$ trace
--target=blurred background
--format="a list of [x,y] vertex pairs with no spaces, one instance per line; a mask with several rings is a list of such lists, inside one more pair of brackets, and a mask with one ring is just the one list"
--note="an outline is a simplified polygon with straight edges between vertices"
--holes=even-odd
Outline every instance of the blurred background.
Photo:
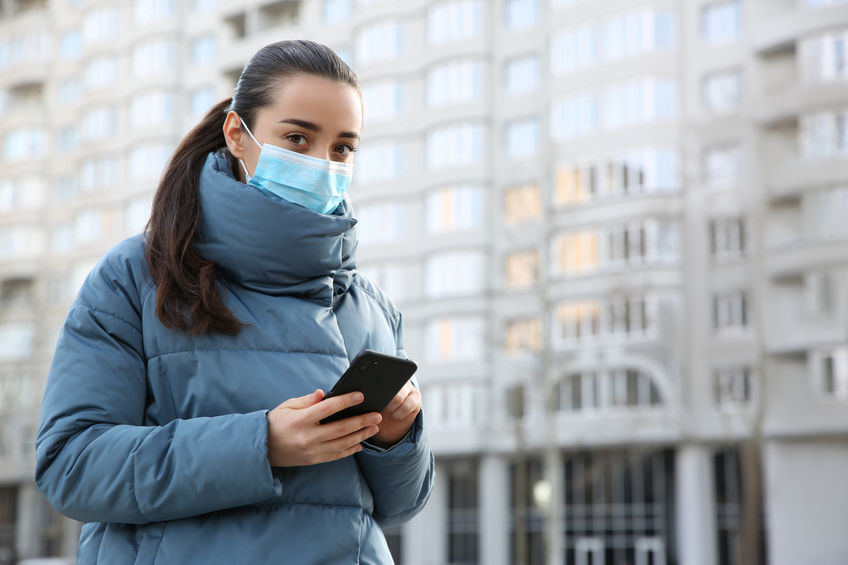
[[0,565],[46,556],[72,563],[81,524],[55,514],[34,486],[34,438],[40,400],[59,328],[83,278],[107,249],[144,228],[160,171],[180,139],[215,102],[230,96],[243,66],[259,47],[280,39],[309,38],[332,46],[359,74],[365,103],[365,126],[351,194],[359,221],[360,270],[382,286],[404,311],[407,353],[420,364],[419,379],[438,468],[436,489],[425,510],[409,524],[385,532],[398,564],[735,565],[848,564],[848,280],[848,1],[828,0],[0,0]]

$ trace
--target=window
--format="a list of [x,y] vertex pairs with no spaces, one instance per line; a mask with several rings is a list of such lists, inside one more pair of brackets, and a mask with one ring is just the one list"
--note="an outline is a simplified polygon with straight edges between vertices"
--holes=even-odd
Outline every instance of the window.
[[136,25],[144,25],[171,17],[175,11],[174,0],[135,0],[134,5],[134,17]]
[[5,160],[11,162],[29,159],[37,159],[43,157],[47,154],[47,135],[41,128],[35,127],[20,127],[10,131],[5,136],[3,148],[3,156]]
[[149,179],[158,179],[171,156],[172,147],[169,143],[155,142],[150,143],[144,143],[134,146],[130,152],[128,172],[129,179],[135,181]]
[[564,234],[554,237],[553,248],[554,272],[569,275],[576,275],[594,271],[598,268],[599,262],[599,233],[591,231],[584,231],[574,233]]
[[512,291],[529,289],[537,282],[539,274],[539,254],[537,250],[524,250],[508,254],[506,258],[506,285],[508,290]]
[[83,160],[80,172],[80,188],[85,192],[91,192],[100,188],[113,188],[117,182],[117,176],[115,159],[111,157],[94,157]]
[[702,99],[705,110],[711,113],[726,113],[736,109],[739,105],[741,98],[741,72],[736,69],[711,73],[705,76],[702,81]]
[[82,37],[86,44],[93,45],[108,39],[117,37],[121,34],[120,14],[117,8],[112,6],[104,6],[88,12],[83,21]]
[[434,362],[447,362],[470,361],[482,359],[484,350],[484,326],[482,318],[470,317],[455,317],[436,320],[427,324],[426,331],[426,344],[427,360]]
[[104,219],[101,211],[90,209],[79,212],[74,219],[74,240],[79,244],[87,244],[95,242],[104,235]]
[[363,205],[358,208],[356,215],[359,221],[357,225],[359,240],[363,243],[390,243],[399,239],[404,235],[406,222],[405,209],[401,203],[380,202],[382,203]]
[[82,35],[80,29],[72,29],[63,33],[61,37],[61,42],[60,57],[64,60],[76,60],[82,55]]
[[845,239],[848,235],[848,224],[845,220],[848,215],[848,187],[834,187],[826,189],[822,189],[806,192],[801,199],[801,225],[803,237],[809,240],[830,241]]
[[53,193],[53,197],[56,204],[63,204],[71,202],[77,197],[77,180],[76,175],[66,175],[58,178],[54,187]]
[[556,319],[555,334],[560,345],[570,345],[595,340],[600,334],[600,311],[601,305],[597,302],[571,302],[560,305],[556,311]]
[[356,59],[358,64],[369,64],[389,61],[398,58],[403,52],[403,29],[400,23],[395,21],[388,21],[366,26],[356,36]]
[[74,233],[72,225],[69,223],[63,223],[55,226],[51,235],[51,251],[57,254],[61,254],[66,252],[73,248],[74,242]]
[[116,162],[114,158],[110,157],[97,157],[95,158],[87,158],[82,163],[80,174],[80,188],[85,192],[90,192],[102,188],[112,188],[117,184]]
[[152,206],[152,197],[148,196],[133,199],[126,207],[125,214],[125,220],[123,224],[127,229],[129,234],[133,234],[142,232],[151,214]]
[[365,265],[359,266],[359,271],[365,273],[369,278],[373,282],[389,296],[394,301],[399,301],[411,298],[410,286],[407,281],[407,269],[403,265],[399,265],[395,263],[381,263],[383,264]]
[[603,30],[603,48],[605,60],[616,60],[635,56],[654,51],[667,50],[673,47],[675,43],[675,23],[673,14],[669,11],[653,8],[642,8],[637,10],[619,13],[615,15],[605,22]]
[[704,183],[710,186],[719,186],[732,184],[738,181],[741,173],[742,161],[742,153],[741,146],[737,143],[723,143],[705,147],[703,155]]
[[538,10],[538,0],[505,0],[505,26],[507,30],[514,31],[518,31],[525,30],[537,24],[539,15]]
[[736,258],[742,256],[745,250],[745,231],[744,218],[738,217],[731,217],[727,218],[719,218],[715,219],[710,222],[710,231],[711,253],[714,259],[719,259]]
[[476,419],[475,400],[479,394],[477,387],[470,383],[441,383],[428,385],[421,391],[428,411],[425,415],[428,424],[437,429],[469,429],[475,425]]
[[484,258],[482,252],[472,251],[452,251],[444,252],[431,256],[426,263],[426,292],[429,297],[434,298],[467,295],[483,290]]
[[482,154],[484,132],[482,125],[468,123],[443,126],[430,132],[427,136],[427,169],[436,170],[471,164],[480,161]]
[[67,126],[59,129],[57,133],[57,140],[56,142],[58,150],[64,152],[72,152],[79,148],[79,129],[75,126]]
[[196,119],[205,115],[211,108],[215,101],[215,90],[213,86],[202,86],[191,91],[189,95],[189,104],[191,117]]
[[594,95],[590,93],[579,93],[555,100],[552,105],[551,112],[551,136],[554,141],[563,141],[594,133],[597,128],[597,103]]
[[479,98],[482,92],[483,70],[482,63],[478,61],[463,60],[447,63],[433,68],[427,75],[427,104],[431,107],[437,107],[470,102]]
[[117,126],[117,117],[115,107],[101,107],[89,110],[84,114],[83,129],[83,138],[87,140],[101,140],[115,135]]
[[607,330],[609,334],[619,336],[638,336],[649,332],[653,324],[653,316],[651,310],[651,305],[644,296],[626,296],[620,295],[611,298],[607,304]]
[[[31,384],[34,379],[32,375],[22,372],[19,368],[0,372],[0,414],[19,414],[25,417],[26,413],[33,409],[32,402],[32,389]],[[4,508],[0,508],[0,529],[4,528],[5,517],[3,515]],[[0,345],[0,359],[3,358],[4,348]],[[0,340],[3,336],[3,332],[0,328]],[[30,437],[24,440],[29,441]],[[12,518],[16,517],[12,513]]]
[[705,43],[711,45],[725,42],[735,39],[740,35],[742,23],[741,0],[721,0],[705,5],[701,10],[701,27],[702,37]]
[[506,222],[512,224],[537,219],[541,217],[541,197],[538,185],[534,183],[508,187],[504,194],[504,214]]
[[38,177],[28,177],[0,179],[0,213],[7,213],[22,210],[30,210],[38,208],[44,204],[46,197],[46,189],[44,180]]
[[602,123],[607,128],[617,128],[634,126],[658,120],[673,118],[677,113],[677,84],[671,80],[651,78],[645,78],[618,84],[608,88],[603,92]]
[[748,302],[747,293],[743,290],[735,290],[718,293],[713,296],[713,327],[718,332],[743,329],[747,328],[749,323]]
[[530,54],[514,57],[506,61],[504,68],[505,88],[507,93],[512,96],[519,96],[528,94],[538,89],[540,78],[540,64],[538,55],[534,54]]
[[825,348],[810,352],[810,360],[812,364],[812,373],[817,391],[826,396],[842,400],[848,399],[848,348],[844,347]]
[[717,369],[714,373],[715,403],[720,408],[727,408],[731,409],[748,404],[751,398],[751,381],[750,368],[743,366],[736,366]]
[[175,60],[175,46],[173,41],[165,39],[154,39],[143,42],[134,48],[132,55],[132,60],[133,74],[138,77],[141,77],[169,70],[173,67]]
[[217,41],[215,35],[211,33],[194,38],[191,42],[191,60],[194,65],[204,65],[214,63],[217,57]]
[[805,313],[811,316],[828,316],[832,315],[835,301],[836,278],[834,273],[828,271],[806,272],[803,276]]
[[527,158],[537,154],[539,147],[539,124],[537,119],[533,117],[516,120],[506,124],[505,129],[505,136],[506,154],[511,158],[516,159]]
[[848,0],[803,0],[804,5],[810,8],[820,8],[832,6],[841,5],[848,3]]
[[118,76],[118,70],[117,57],[110,55],[104,55],[92,59],[86,65],[84,72],[85,89],[91,90],[111,85],[117,82]]
[[602,198],[638,195],[643,193],[664,192],[671,192],[679,189],[678,166],[678,158],[675,149],[663,147],[646,147],[614,152],[594,160],[586,160],[574,163],[564,163],[557,169],[556,180],[555,203],[559,206],[566,206]]
[[355,183],[366,183],[393,180],[398,177],[402,170],[402,146],[397,141],[379,141],[362,144],[356,156],[356,173],[353,178]]
[[78,77],[69,77],[59,81],[57,92],[58,103],[63,106],[71,105],[81,99],[82,91],[82,83]]
[[802,156],[809,158],[819,158],[842,157],[848,154],[848,111],[839,111],[837,112],[825,112],[804,116],[800,118],[799,136]]
[[428,195],[426,205],[427,232],[432,233],[443,233],[475,229],[482,224],[483,215],[482,210],[483,190],[476,186],[458,186],[443,188]]
[[848,32],[840,30],[822,34],[809,38],[800,40],[798,47],[798,59],[799,71],[805,82],[809,83],[842,81],[848,77]]
[[476,565],[479,560],[479,500],[478,471],[476,463],[459,461],[447,469],[448,499],[447,521],[448,541],[448,562],[454,564]]
[[35,329],[33,325],[25,323],[5,323],[0,326],[0,361],[24,360],[34,353],[34,347]]
[[215,11],[213,10],[217,9],[218,0],[192,0],[192,8],[195,12],[199,12],[201,13]]
[[402,114],[403,91],[401,83],[396,80],[385,80],[367,85],[362,88],[362,94],[365,108],[364,119],[367,124],[380,123],[386,122],[398,117]]
[[483,13],[484,3],[480,0],[449,0],[437,4],[429,9],[427,23],[427,39],[429,44],[434,46],[468,40],[480,34],[483,26]]
[[660,393],[650,376],[636,369],[617,368],[604,371],[588,371],[565,376],[559,383],[559,395],[558,410],[563,412],[578,413],[586,411],[632,409],[658,406],[662,404]]
[[324,23],[328,25],[337,25],[342,23],[349,19],[352,11],[352,0],[324,0],[323,4],[324,8]]
[[36,31],[25,31],[9,38],[0,40],[0,69],[17,65],[22,65],[45,61],[51,56],[51,39],[46,32]]
[[541,319],[537,317],[507,321],[505,331],[505,350],[508,355],[513,356],[522,352],[535,352],[540,350],[542,344],[541,339]]
[[41,229],[33,227],[12,227],[10,228],[0,229],[0,256],[7,258],[20,258],[31,259],[36,257],[44,251],[45,243],[44,233]]
[[585,24],[578,27],[557,32],[551,38],[550,59],[550,68],[553,75],[562,75],[593,66],[598,56],[597,37],[596,28],[591,24]]
[[142,129],[169,124],[173,120],[174,96],[172,92],[161,90],[138,93],[131,99],[130,106],[130,122],[132,127],[136,129]]

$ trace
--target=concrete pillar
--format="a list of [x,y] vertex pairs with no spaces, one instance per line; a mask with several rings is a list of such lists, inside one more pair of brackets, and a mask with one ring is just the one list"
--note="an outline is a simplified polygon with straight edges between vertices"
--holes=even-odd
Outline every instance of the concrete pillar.
[[410,521],[405,524],[402,529],[402,549],[401,562],[405,565],[442,565],[447,562],[448,508],[448,482],[445,474],[441,472],[437,464],[433,490],[428,501],[423,510]]
[[16,532],[17,559],[36,557],[40,555],[40,534],[44,525],[44,503],[42,499],[42,495],[38,492],[34,483],[25,482],[18,485],[18,504]]
[[63,516],[62,521],[62,534],[61,555],[70,558],[75,558],[77,553],[82,524],[81,522]]
[[480,556],[479,563],[489,565],[506,565],[510,564],[509,545],[510,526],[509,522],[510,510],[509,506],[510,492],[508,464],[505,458],[495,455],[484,455],[480,463],[479,492]]
[[684,445],[679,447],[676,453],[676,496],[677,545],[679,552],[679,565],[716,565],[715,501],[711,460],[711,451],[705,447],[697,445]]

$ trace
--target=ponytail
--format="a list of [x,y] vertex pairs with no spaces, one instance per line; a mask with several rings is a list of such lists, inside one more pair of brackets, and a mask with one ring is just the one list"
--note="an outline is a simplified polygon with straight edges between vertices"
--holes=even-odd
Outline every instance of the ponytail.
[[156,314],[165,326],[197,335],[212,332],[234,336],[244,326],[225,305],[216,287],[216,267],[212,262],[198,254],[193,245],[200,217],[199,178],[208,154],[227,146],[222,129],[232,99],[227,99],[213,106],[199,124],[188,133],[176,149],[161,178],[154,198],[151,217],[147,225],[148,234],[145,255],[147,265],[157,289]]

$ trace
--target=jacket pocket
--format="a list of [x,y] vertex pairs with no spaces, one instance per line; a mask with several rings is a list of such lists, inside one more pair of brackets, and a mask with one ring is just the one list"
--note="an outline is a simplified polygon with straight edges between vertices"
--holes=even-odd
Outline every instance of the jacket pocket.
[[135,565],[153,565],[167,524],[166,522],[157,522],[143,526],[144,530],[141,541],[139,544],[136,558]]

